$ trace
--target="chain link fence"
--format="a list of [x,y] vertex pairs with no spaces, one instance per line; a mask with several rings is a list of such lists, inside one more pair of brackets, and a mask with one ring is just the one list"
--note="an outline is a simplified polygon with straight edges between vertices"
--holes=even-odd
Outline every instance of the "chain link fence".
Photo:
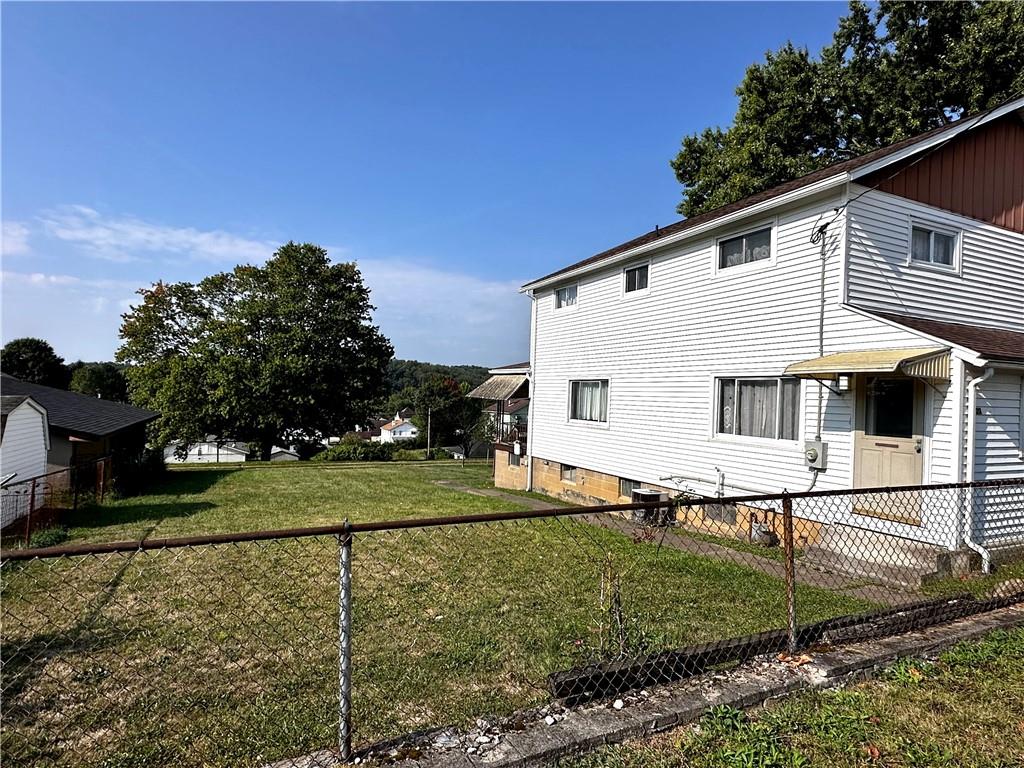
[[81,505],[102,501],[110,486],[112,474],[112,462],[109,456],[31,478],[9,483],[0,488],[0,530],[4,537],[22,537],[27,544],[34,531],[55,525],[62,511],[77,510]]
[[622,696],[765,653],[793,653],[824,644],[901,631],[1024,600],[1024,567],[1015,547],[1024,548],[1024,479],[1003,482],[727,498],[682,498],[661,502],[332,526],[323,528],[4,551],[0,571],[3,726],[0,747],[9,765],[156,766],[334,766],[355,754],[387,760],[447,749],[481,753],[504,731],[521,729],[588,701]]

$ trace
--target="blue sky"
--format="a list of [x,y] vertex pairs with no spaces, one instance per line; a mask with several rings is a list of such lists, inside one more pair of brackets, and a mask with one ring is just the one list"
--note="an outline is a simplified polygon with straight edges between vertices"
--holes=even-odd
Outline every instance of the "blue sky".
[[138,287],[160,280],[195,280],[243,261],[260,262],[287,239],[320,243],[338,260],[358,261],[378,308],[374,319],[395,344],[397,356],[438,362],[496,364],[527,358],[529,300],[516,292],[523,282],[673,220],[681,191],[668,165],[684,134],[730,121],[736,105],[734,90],[747,65],[790,39],[815,51],[828,41],[845,3],[604,4],[73,4],[4,2],[2,8],[2,95],[3,341],[30,334],[47,338],[65,359],[109,359],[116,348],[119,318]]

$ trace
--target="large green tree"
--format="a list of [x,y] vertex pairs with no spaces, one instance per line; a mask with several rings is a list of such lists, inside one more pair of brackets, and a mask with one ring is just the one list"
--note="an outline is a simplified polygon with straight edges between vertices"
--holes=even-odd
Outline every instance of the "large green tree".
[[68,387],[70,373],[62,358],[57,355],[51,345],[42,339],[27,337],[11,340],[0,351],[0,370],[14,377],[24,381],[64,389]]
[[315,245],[288,242],[262,267],[244,265],[193,283],[157,284],[141,291],[142,303],[123,316],[118,361],[129,364],[127,374],[132,401],[160,412],[155,437],[162,446],[174,440],[192,444],[210,434],[257,444],[262,458],[268,458],[273,443],[287,443],[317,434],[342,434],[367,417],[370,401],[381,396],[387,364],[393,353],[391,344],[371,322],[369,291],[354,263],[331,264],[325,250]]
[[85,362],[79,361],[70,365],[71,376],[68,388],[72,391],[117,402],[127,402],[127,383],[121,366],[111,362]]
[[683,138],[681,150],[671,164],[684,190],[678,212],[689,217],[727,204],[793,178],[993,106],[1024,91],[1024,3],[980,2],[898,2],[883,0],[873,8],[854,0],[847,16],[841,19],[832,42],[816,56],[790,44],[767,54],[764,61],[750,66],[736,92],[740,102],[732,124],[725,129],[711,128]]

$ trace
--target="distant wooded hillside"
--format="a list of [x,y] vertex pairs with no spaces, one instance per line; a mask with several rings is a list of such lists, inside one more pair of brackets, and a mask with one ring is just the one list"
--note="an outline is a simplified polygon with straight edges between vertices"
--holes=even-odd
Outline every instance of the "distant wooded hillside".
[[459,382],[466,382],[473,388],[484,381],[489,376],[487,367],[468,365],[443,365],[410,360],[393,359],[389,363],[386,376],[386,383],[389,394],[397,393],[407,387],[418,388],[426,378],[435,373],[452,378]]

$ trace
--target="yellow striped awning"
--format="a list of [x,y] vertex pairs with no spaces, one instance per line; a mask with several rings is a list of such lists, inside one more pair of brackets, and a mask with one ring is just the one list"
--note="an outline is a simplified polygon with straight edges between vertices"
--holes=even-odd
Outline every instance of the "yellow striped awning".
[[878,349],[836,353],[791,364],[784,372],[788,375],[819,379],[833,379],[842,374],[870,373],[879,374],[902,374],[918,378],[948,380],[950,373],[950,353],[948,348],[936,347],[918,348]]

